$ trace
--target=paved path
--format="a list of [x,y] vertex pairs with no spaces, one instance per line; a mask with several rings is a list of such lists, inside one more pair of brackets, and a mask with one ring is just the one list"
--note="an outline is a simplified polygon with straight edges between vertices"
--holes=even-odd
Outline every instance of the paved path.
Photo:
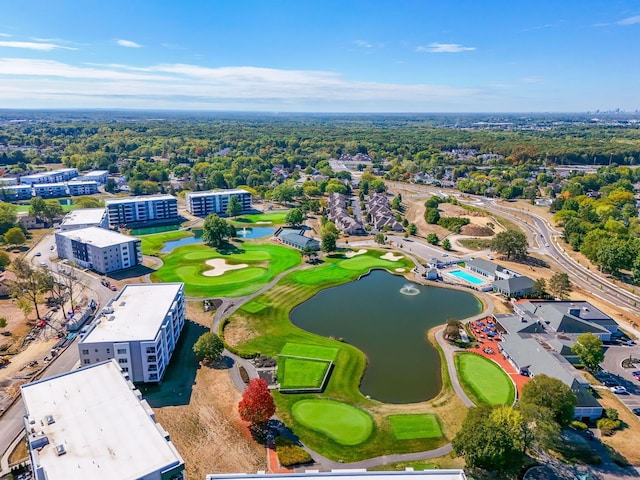
[[443,336],[444,328],[440,328],[436,333],[435,338],[444,353],[450,379],[453,389],[467,407],[475,407],[474,403],[467,395],[460,384],[455,367],[454,358],[454,353],[464,351],[448,343]]

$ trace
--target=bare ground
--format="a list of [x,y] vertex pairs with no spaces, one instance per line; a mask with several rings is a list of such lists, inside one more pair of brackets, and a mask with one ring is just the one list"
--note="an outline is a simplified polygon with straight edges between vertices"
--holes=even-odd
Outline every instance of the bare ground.
[[640,451],[638,448],[638,428],[640,428],[640,419],[621,404],[619,400],[610,392],[603,390],[598,390],[602,398],[598,399],[604,408],[614,408],[618,411],[620,420],[623,422],[624,428],[618,431],[612,436],[608,437],[602,436],[601,439],[603,443],[610,446],[626,458],[631,463],[635,465],[640,464]]

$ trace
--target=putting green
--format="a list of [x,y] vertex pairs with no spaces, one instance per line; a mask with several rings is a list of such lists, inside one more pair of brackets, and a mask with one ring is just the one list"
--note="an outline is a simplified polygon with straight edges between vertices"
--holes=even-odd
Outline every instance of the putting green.
[[368,413],[348,404],[331,400],[319,399],[310,399],[296,402],[292,408],[292,413],[296,420],[308,428],[324,434],[332,440],[342,445],[351,446],[363,443],[371,434],[373,427],[372,419]]
[[[218,296],[235,297],[246,295],[256,292],[277,275],[299,264],[302,258],[298,251],[283,246],[270,244],[254,244],[246,242],[241,247],[232,253],[222,253],[205,245],[189,245],[178,248],[167,254],[161,256],[164,265],[150,276],[154,282],[184,282],[187,296],[194,297],[214,297]],[[202,274],[212,269],[205,262],[219,257],[230,264],[248,264],[245,268],[228,271],[218,276],[206,276]]]
[[279,381],[281,390],[316,389],[320,389],[323,385],[325,377],[330,366],[331,362],[327,360],[295,357],[278,356],[278,364],[277,377]]
[[247,214],[231,220],[234,223],[241,224],[263,224],[267,226],[280,224],[284,224],[288,210],[280,210],[278,211],[255,214]]
[[401,414],[399,415],[392,415],[388,417],[392,427],[394,436],[399,440],[430,438],[439,438],[443,436],[437,417],[433,414]]
[[287,342],[279,355],[295,356],[309,358],[313,358],[334,361],[340,349],[317,345]]
[[492,361],[474,353],[461,353],[454,356],[455,364],[460,381],[465,391],[475,403],[480,403],[492,405],[511,405],[515,399],[515,388],[512,381],[499,365]]

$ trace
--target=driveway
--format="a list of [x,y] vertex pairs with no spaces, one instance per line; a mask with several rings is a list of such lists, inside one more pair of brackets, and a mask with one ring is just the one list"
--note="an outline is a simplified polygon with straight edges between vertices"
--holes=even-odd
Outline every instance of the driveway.
[[621,385],[627,388],[629,394],[625,394],[617,395],[620,401],[630,409],[636,408],[640,408],[640,382],[633,377],[631,373],[633,371],[640,370],[640,363],[636,363],[635,368],[622,368],[622,361],[626,359],[633,358],[640,359],[640,346],[621,346],[617,345],[608,347],[605,353],[605,358],[601,365],[606,371],[611,373],[613,378]]

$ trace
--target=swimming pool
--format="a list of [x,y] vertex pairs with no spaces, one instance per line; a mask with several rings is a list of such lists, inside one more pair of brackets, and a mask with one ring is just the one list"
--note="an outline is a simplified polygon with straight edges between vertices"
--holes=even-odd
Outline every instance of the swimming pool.
[[485,280],[482,279],[470,274],[465,271],[457,269],[459,270],[454,270],[447,272],[449,274],[455,277],[460,278],[466,281],[475,285],[481,285],[485,283]]

